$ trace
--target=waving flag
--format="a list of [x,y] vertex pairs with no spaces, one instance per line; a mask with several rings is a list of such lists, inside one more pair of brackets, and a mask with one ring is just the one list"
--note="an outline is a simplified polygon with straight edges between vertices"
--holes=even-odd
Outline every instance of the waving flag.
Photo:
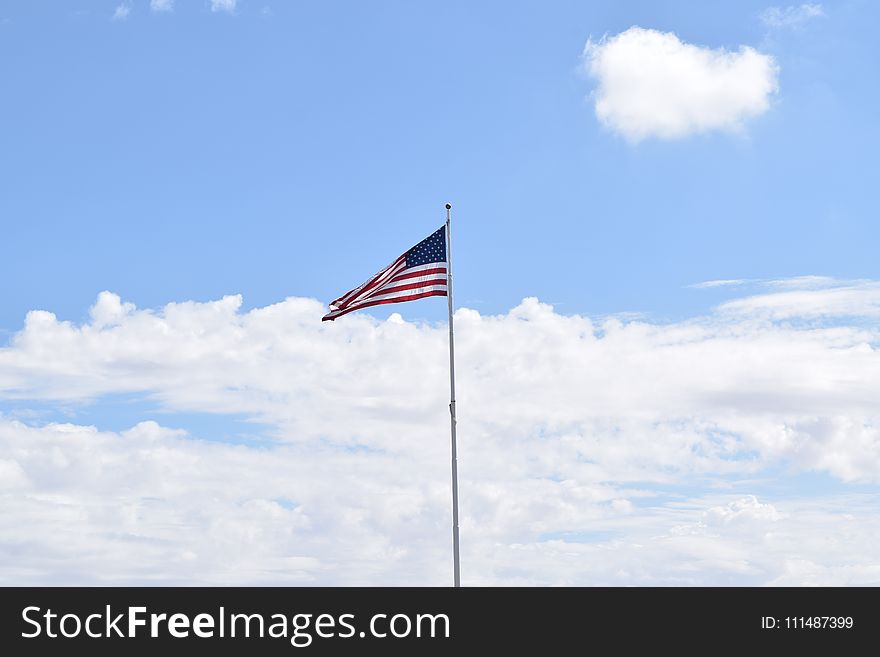
[[330,311],[321,321],[334,320],[340,316],[359,309],[377,305],[404,302],[432,296],[447,296],[447,265],[446,230],[445,225],[410,249],[366,282],[330,303]]

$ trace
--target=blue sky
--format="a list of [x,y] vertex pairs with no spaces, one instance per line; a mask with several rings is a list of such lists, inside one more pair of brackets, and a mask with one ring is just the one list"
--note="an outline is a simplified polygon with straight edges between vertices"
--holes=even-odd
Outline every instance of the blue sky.
[[873,188],[878,177],[877,4],[857,1],[776,5],[764,2],[278,2],[270,0],[0,2],[0,296],[0,583],[448,584],[449,576],[446,304],[437,299],[370,310],[321,324],[326,305],[440,226],[453,202],[463,567],[465,584],[878,584],[880,449],[880,278]]
[[[814,274],[848,278],[877,276],[872,184],[878,172],[877,87],[867,72],[879,48],[869,29],[877,8],[865,2],[826,3],[824,15],[795,28],[768,28],[759,18],[765,3],[470,3],[285,3],[239,2],[233,14],[210,11],[209,2],[178,2],[171,13],[152,13],[145,2],[133,2],[127,20],[111,20],[116,2],[2,3],[0,14],[0,74],[5,82],[0,117],[0,207],[7,247],[0,262],[3,302],[0,327],[14,332],[29,309],[46,308],[67,319],[79,320],[99,289],[111,289],[141,307],[241,292],[246,307],[262,306],[296,294],[326,301],[363,279],[442,222],[444,201],[454,202],[458,303],[489,313],[503,312],[532,294],[570,313],[642,312],[672,319],[710,307],[722,293],[683,287],[710,279],[775,278]],[[749,122],[743,134],[715,133],[630,144],[597,122],[588,96],[596,84],[583,71],[581,56],[587,38],[617,33],[634,25],[673,31],[685,42],[734,50],[745,43],[773,56],[780,67],[779,88],[768,111]],[[402,309],[405,315],[442,319],[442,304],[423,303]]]

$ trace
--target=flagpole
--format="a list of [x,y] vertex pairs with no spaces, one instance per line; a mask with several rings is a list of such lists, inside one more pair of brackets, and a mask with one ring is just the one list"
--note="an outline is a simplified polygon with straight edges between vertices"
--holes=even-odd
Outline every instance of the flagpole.
[[450,373],[450,402],[449,406],[451,426],[451,454],[452,478],[453,530],[453,547],[454,587],[460,587],[459,531],[458,500],[458,486],[456,432],[456,411],[454,361],[453,301],[452,258],[451,233],[451,204],[446,202],[446,206],[447,283]]

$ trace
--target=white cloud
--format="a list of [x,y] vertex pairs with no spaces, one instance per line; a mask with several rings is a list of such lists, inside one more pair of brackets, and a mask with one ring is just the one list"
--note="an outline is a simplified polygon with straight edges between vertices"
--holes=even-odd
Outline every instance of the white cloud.
[[116,7],[112,16],[112,20],[118,21],[122,20],[126,20],[130,15],[131,7],[130,3],[126,2],[120,4]]
[[634,27],[598,42],[588,41],[584,53],[586,71],[599,82],[594,94],[596,115],[603,124],[634,143],[652,137],[671,139],[714,130],[736,130],[741,128],[745,120],[763,113],[769,108],[772,95],[777,91],[778,66],[770,55],[763,54],[748,46],[742,46],[736,52],[699,46],[683,42],[675,34]]
[[838,317],[842,316],[865,317],[880,317],[880,283],[872,281],[858,281],[840,284],[818,277],[805,277],[794,281],[774,281],[769,285],[784,290],[737,299],[723,304],[718,309],[723,312],[755,317],[766,317],[776,320],[796,318]]
[[[32,427],[0,418],[0,582],[4,584],[191,584],[214,585],[267,584],[449,584],[448,470],[435,459],[442,449],[406,459],[390,453],[279,446],[263,449],[194,440],[149,421],[117,434],[69,424]],[[585,585],[804,584],[880,584],[875,545],[880,538],[879,496],[866,494],[817,500],[786,499],[770,504],[750,495],[713,495],[659,502],[639,490],[613,489],[601,482],[531,478],[518,467],[534,457],[508,459],[510,449],[493,451],[504,467],[491,469],[467,456],[462,486],[463,579],[469,584]]]
[[235,12],[236,8],[237,0],[211,0],[211,12],[223,12],[231,14]]
[[173,12],[174,8],[174,0],[150,0],[150,7],[151,11],[156,12]]
[[[880,283],[865,282],[837,287],[773,292],[726,302],[711,316],[670,324],[565,316],[531,298],[504,315],[486,317],[466,308],[456,311],[462,420],[486,448],[552,435],[567,459],[587,458],[614,480],[663,478],[665,471],[742,472],[781,458],[808,468],[821,467],[844,479],[876,480],[880,445],[871,443],[880,426],[870,392],[880,386],[878,329],[840,321],[798,328],[775,320],[877,315]],[[91,321],[81,326],[59,320],[48,311],[28,312],[24,327],[0,353],[0,396],[75,402],[118,393],[149,394],[173,411],[242,414],[268,424],[281,440],[301,444],[316,442],[407,452],[420,435],[427,441],[445,417],[445,328],[408,322],[397,316],[381,323],[364,314],[330,325],[317,323],[324,305],[309,299],[291,298],[282,303],[241,313],[240,295],[206,303],[170,303],[159,312],[140,310],[105,291],[91,309]],[[832,463],[809,449],[812,440],[841,445]],[[547,463],[547,474],[555,477],[558,463]],[[739,458],[757,450],[759,462]]]
[[[355,314],[331,325],[319,321],[325,309],[318,301],[296,298],[243,313],[238,295],[207,303],[185,302],[143,311],[104,291],[83,325],[60,320],[48,311],[34,311],[0,354],[0,400],[32,400],[71,407],[110,394],[148,395],[167,411],[240,414],[267,424],[275,443],[250,446],[211,442],[211,434],[192,436],[148,421],[118,433],[72,424],[26,424],[0,416],[0,579],[6,583],[202,583],[445,584],[449,575],[449,495],[445,327]],[[456,312],[460,471],[465,582],[476,584],[700,584],[821,582],[878,583],[874,546],[880,535],[877,494],[805,497],[795,490],[767,499],[760,479],[784,480],[774,473],[828,473],[840,482],[880,483],[879,330],[847,319],[850,312],[874,313],[870,292],[829,307],[835,321],[804,326],[777,322],[773,313],[719,312],[671,324],[566,316],[531,298],[504,315],[486,316],[465,308]],[[813,289],[793,290],[778,283],[768,299],[803,293],[808,317],[829,291],[856,284],[804,279]]]
[[90,309],[89,313],[92,326],[100,329],[109,326],[115,325],[135,310],[134,304],[128,303],[123,303],[118,295],[105,291],[99,294],[95,304]]
[[755,496],[750,495],[731,502],[724,506],[717,506],[709,508],[703,515],[704,523],[710,526],[719,525],[728,525],[732,523],[762,521],[776,522],[782,517],[774,506],[770,504],[762,504]]
[[728,286],[738,286],[751,282],[746,279],[717,279],[702,282],[690,285],[688,287],[696,289],[707,289]]
[[766,9],[761,13],[759,17],[761,21],[766,27],[773,28],[796,28],[801,26],[808,21],[813,18],[824,16],[824,10],[821,4],[809,3],[797,6],[779,7],[773,6]]
[[784,289],[808,289],[812,290],[835,287],[844,284],[860,284],[870,281],[858,281],[842,282],[829,276],[808,275],[802,276],[791,277],[783,279],[764,281],[767,285],[777,290]]

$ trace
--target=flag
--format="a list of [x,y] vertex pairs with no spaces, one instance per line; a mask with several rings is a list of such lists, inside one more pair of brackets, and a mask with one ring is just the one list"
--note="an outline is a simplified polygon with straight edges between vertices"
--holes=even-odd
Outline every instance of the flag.
[[359,309],[377,305],[404,302],[432,296],[447,296],[447,257],[445,225],[407,251],[366,282],[330,303],[330,311],[321,321],[334,320],[340,316]]

